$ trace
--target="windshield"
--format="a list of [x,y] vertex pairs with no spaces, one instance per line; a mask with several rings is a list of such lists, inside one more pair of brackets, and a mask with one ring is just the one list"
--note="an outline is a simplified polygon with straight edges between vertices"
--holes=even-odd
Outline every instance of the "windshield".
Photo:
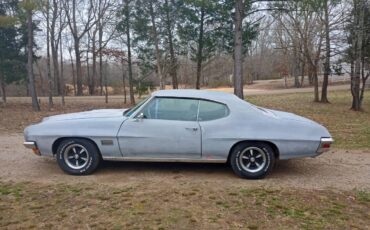
[[125,111],[123,115],[128,117],[130,116],[142,106],[140,105],[143,105],[150,97],[150,96],[146,98],[140,102],[135,106]]

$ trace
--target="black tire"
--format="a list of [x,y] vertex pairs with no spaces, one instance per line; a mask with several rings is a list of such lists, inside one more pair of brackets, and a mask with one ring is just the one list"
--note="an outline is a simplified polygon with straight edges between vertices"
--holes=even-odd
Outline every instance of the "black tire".
[[[273,149],[268,144],[256,142],[249,142],[245,143],[241,143],[236,146],[231,153],[230,159],[230,163],[233,170],[235,174],[242,178],[251,179],[261,179],[270,173],[274,166],[275,162],[275,157]],[[252,155],[250,154],[252,149]]]
[[96,170],[99,165],[101,158],[99,151],[95,145],[90,141],[83,139],[79,139],[75,138],[73,139],[67,139],[62,141],[58,146],[56,156],[58,164],[63,171],[69,174],[74,175],[87,175],[92,173]]

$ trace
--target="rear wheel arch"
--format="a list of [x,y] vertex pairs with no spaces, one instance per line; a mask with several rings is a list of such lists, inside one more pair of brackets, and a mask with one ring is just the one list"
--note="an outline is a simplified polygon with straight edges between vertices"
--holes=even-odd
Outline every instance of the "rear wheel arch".
[[279,159],[280,152],[279,151],[278,147],[273,143],[269,141],[251,140],[244,140],[236,143],[231,147],[228,154],[227,162],[229,165],[230,161],[230,158],[232,153],[236,146],[243,143],[263,143],[268,145],[273,149],[274,153],[275,159]]

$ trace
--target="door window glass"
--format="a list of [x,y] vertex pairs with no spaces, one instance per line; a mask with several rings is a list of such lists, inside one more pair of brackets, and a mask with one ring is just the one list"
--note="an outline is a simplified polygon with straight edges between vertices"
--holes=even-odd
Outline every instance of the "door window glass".
[[198,105],[199,101],[194,99],[172,98],[156,98],[149,102],[145,107],[142,112],[145,119],[156,119],[169,120],[190,121],[197,121]]

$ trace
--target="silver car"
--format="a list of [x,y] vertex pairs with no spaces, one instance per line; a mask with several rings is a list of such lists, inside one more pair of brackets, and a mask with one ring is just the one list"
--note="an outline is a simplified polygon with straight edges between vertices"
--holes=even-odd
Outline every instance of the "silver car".
[[90,174],[95,171],[102,160],[111,161],[143,161],[229,163],[236,174],[243,178],[256,179],[265,177],[272,169],[276,160],[318,156],[329,149],[333,139],[326,128],[315,122],[295,114],[267,109],[255,106],[231,94],[211,91],[195,90],[164,90],[156,92],[131,109],[106,109],[52,116],[44,118],[42,122],[27,127],[24,132],[25,146],[32,149],[37,155],[55,157],[61,169],[70,174],[77,175],[83,175]]

